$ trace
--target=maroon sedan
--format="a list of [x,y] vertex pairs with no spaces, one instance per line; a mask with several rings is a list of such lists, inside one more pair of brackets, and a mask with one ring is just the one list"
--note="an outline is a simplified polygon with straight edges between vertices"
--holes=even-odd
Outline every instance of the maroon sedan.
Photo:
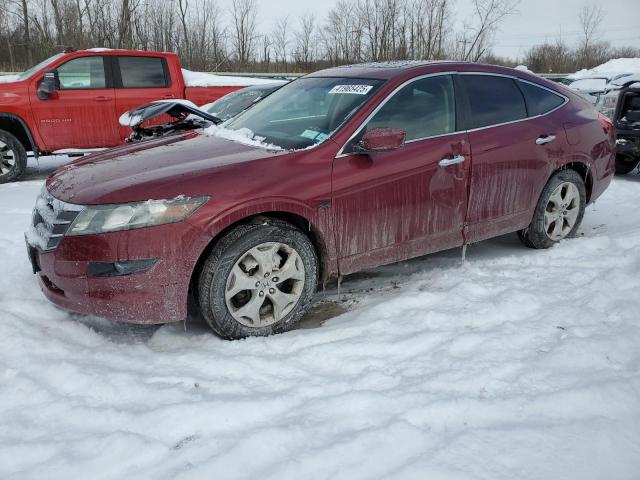
[[28,237],[30,257],[46,297],[66,309],[132,322],[157,323],[184,320],[190,295],[213,330],[227,339],[270,334],[292,329],[309,306],[318,284],[326,279],[516,231],[528,247],[547,248],[577,232],[587,204],[599,197],[609,184],[614,171],[613,125],[573,92],[532,75],[506,68],[466,63],[423,63],[409,62],[350,66],[317,72],[290,83],[226,124],[121,147],[80,160],[53,173],[38,199]]

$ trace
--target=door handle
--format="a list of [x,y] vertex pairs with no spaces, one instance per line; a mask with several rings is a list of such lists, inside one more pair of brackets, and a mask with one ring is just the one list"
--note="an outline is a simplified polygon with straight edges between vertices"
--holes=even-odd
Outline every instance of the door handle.
[[102,96],[98,96],[93,99],[98,102],[103,102],[110,101],[111,99],[110,97]]
[[465,161],[465,157],[462,155],[457,155],[451,158],[444,158],[439,161],[438,165],[444,167],[457,164],[462,163]]
[[162,99],[174,99],[176,98],[175,95],[171,94],[169,94],[164,96],[163,95]]
[[553,141],[556,139],[556,135],[549,135],[545,136],[540,136],[540,137],[536,139],[535,143],[538,145],[543,145]]

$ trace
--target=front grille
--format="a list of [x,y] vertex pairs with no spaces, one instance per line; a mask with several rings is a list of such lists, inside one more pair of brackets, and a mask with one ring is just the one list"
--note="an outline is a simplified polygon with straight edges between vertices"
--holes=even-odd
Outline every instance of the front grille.
[[37,199],[33,212],[31,224],[26,236],[29,244],[43,252],[53,251],[57,248],[71,225],[83,207],[79,205],[71,204],[58,200],[49,194],[44,186]]

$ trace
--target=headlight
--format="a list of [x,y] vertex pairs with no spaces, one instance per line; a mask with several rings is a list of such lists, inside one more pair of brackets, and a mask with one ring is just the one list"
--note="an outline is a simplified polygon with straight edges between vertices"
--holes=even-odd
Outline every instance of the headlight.
[[126,230],[172,223],[184,220],[191,216],[198,208],[208,201],[209,197],[202,196],[198,197],[179,197],[167,200],[151,200],[133,203],[89,206],[80,212],[66,234],[72,236],[94,234]]
[[619,90],[613,90],[605,95],[601,96],[596,109],[601,113],[607,117],[612,120],[615,114],[617,103],[619,96]]

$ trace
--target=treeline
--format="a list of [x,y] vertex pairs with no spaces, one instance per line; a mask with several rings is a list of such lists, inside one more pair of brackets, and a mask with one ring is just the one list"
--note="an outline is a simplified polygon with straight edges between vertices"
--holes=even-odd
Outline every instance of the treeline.
[[[178,52],[186,68],[207,71],[242,71],[303,72],[332,65],[359,62],[404,59],[454,59],[512,64],[517,62],[490,55],[495,33],[508,16],[516,12],[519,0],[472,0],[473,10],[457,20],[454,0],[341,0],[321,19],[310,14],[294,18],[283,15],[268,31],[259,29],[258,20],[261,6],[254,0],[233,0],[229,8],[223,9],[217,0],[0,0],[0,71],[21,71],[68,46],[76,48],[100,47],[168,51]],[[571,51],[560,60],[549,52],[550,44],[531,49],[525,60],[532,69],[542,71],[574,71],[577,66],[591,67],[595,59],[618,53],[596,41],[601,17],[585,19],[585,35],[589,40],[580,48],[589,55],[577,55]],[[602,12],[595,6],[585,6],[584,12]],[[451,27],[456,24],[463,25],[458,31]]]

